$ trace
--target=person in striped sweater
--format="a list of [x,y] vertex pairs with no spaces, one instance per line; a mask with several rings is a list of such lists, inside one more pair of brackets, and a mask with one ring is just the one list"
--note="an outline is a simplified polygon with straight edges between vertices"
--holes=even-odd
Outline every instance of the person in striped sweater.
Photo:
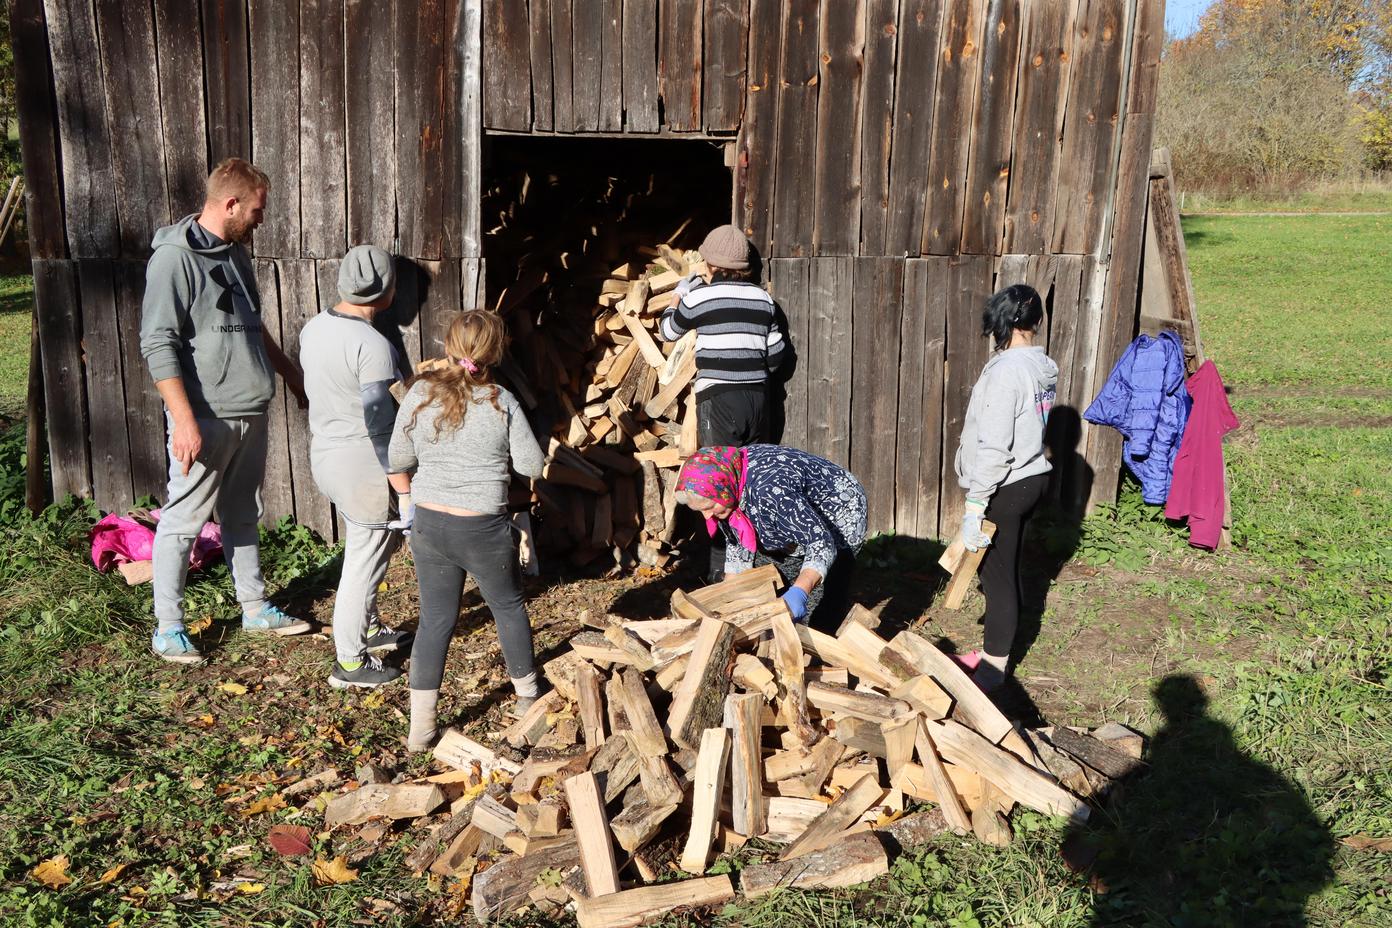
[[[694,330],[697,372],[695,383],[698,440],[700,447],[727,446],[739,447],[770,442],[769,379],[784,360],[786,344],[772,296],[752,280],[751,243],[737,226],[729,224],[717,227],[706,236],[699,250],[709,270],[680,281],[669,306],[660,319],[659,336],[673,342]],[[718,582],[724,577],[725,539],[720,533],[712,536],[707,581]]]

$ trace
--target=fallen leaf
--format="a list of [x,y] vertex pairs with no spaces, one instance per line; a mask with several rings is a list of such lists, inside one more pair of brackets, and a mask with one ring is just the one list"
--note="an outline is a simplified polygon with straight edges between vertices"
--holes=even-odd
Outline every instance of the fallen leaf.
[[112,882],[118,878],[125,869],[129,866],[129,862],[125,862],[117,865],[105,871],[99,879],[98,882],[102,884],[107,884]]
[[212,728],[215,724],[215,717],[211,714],[203,714],[190,719],[190,724],[203,729]]
[[362,702],[362,707],[370,709],[379,707],[385,702],[386,694],[380,688],[364,698]]
[[345,856],[338,855],[331,862],[319,857],[312,866],[312,871],[317,884],[321,886],[341,884],[356,881],[359,871],[348,867]]
[[281,825],[275,825],[270,830],[267,836],[267,840],[271,847],[279,854],[283,856],[301,856],[311,852],[311,834],[309,829],[303,826]]
[[1392,838],[1374,838],[1370,836],[1360,834],[1341,838],[1341,843],[1356,850],[1371,850],[1381,852],[1392,852]]
[[59,855],[42,862],[32,869],[31,876],[51,889],[59,889],[71,883],[72,879],[66,872],[69,865],[69,858],[65,855]]
[[236,883],[237,892],[244,894],[255,894],[263,892],[266,887],[264,883],[248,882]]
[[229,682],[225,682],[218,685],[218,689],[231,695],[245,695],[247,692],[247,687],[239,683]]
[[254,801],[247,809],[242,811],[242,815],[248,817],[263,813],[270,813],[286,807],[286,802],[283,796],[278,792]]
[[212,623],[212,616],[206,616],[186,624],[185,630],[188,635],[198,635],[210,627]]

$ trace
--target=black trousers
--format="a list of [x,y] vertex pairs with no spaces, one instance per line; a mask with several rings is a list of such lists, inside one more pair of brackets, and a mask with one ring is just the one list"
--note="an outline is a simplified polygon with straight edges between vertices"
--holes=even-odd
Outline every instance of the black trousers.
[[1047,474],[1040,474],[1000,487],[992,498],[984,517],[995,524],[996,532],[981,562],[979,574],[986,601],[983,645],[986,653],[997,656],[1009,655],[1017,630],[1022,599],[1020,572],[1021,541],[1025,524],[1047,489],[1049,478]]
[[[828,569],[828,573],[808,596],[807,620],[810,627],[828,634],[835,633],[853,605],[852,592],[855,552],[841,549]],[[756,552],[754,563],[756,567],[771,563],[775,565],[787,586],[791,586],[801,571],[804,559],[800,553],[781,554]]]
[[[723,446],[742,446],[768,442],[768,390],[764,384],[752,389],[727,389],[697,401],[698,442],[700,447]],[[710,540],[708,581],[717,582],[723,578],[726,541],[722,532],[717,532]]]

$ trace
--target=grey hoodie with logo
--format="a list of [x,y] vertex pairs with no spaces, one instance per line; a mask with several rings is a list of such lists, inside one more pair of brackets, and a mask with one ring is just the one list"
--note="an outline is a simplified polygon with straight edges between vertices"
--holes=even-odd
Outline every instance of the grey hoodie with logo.
[[155,381],[181,376],[194,414],[201,418],[239,418],[264,413],[275,390],[272,368],[264,345],[259,299],[251,261],[242,245],[221,240],[197,223],[193,214],[155,232],[152,256],[147,266],[141,325],[141,352]]
[[961,486],[968,490],[968,497],[987,502],[999,487],[1051,470],[1043,442],[1045,425],[1056,396],[1059,369],[1041,347],[1023,347],[998,352],[987,362],[971,394],[954,466]]

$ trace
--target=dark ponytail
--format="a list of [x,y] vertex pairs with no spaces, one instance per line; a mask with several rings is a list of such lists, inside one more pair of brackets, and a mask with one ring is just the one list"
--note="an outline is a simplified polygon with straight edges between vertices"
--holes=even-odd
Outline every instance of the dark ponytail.
[[1043,303],[1037,291],[1028,285],[1016,284],[1001,290],[989,298],[982,316],[982,334],[992,336],[997,350],[1003,349],[1009,344],[1014,330],[1035,330],[1043,320],[1044,314]]

